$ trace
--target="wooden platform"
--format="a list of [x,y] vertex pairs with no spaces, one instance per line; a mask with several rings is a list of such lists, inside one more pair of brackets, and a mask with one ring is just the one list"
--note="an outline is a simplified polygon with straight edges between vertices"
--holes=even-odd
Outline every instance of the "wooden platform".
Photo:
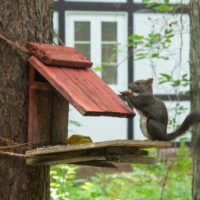
[[25,152],[27,157],[28,156],[27,160],[27,164],[32,165],[51,165],[67,163],[70,164],[86,165],[102,167],[116,167],[114,163],[133,163],[148,164],[152,164],[156,162],[156,159],[148,156],[148,151],[144,148],[155,148],[170,147],[171,143],[167,142],[155,141],[148,141],[126,140],[113,140],[115,141],[110,141],[93,143],[89,144],[71,145],[63,145],[51,146]]

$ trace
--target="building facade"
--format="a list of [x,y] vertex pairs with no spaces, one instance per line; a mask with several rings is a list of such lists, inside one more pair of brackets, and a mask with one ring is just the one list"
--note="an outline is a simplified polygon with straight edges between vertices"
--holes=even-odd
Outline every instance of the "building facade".
[[[189,98],[184,92],[190,89],[186,79],[189,79],[189,17],[187,9],[182,5],[187,5],[189,1],[183,0],[171,0],[169,6],[176,6],[180,5],[176,11],[170,14],[161,10],[156,10],[151,7],[148,0],[146,4],[141,0],[70,0],[72,1],[55,0],[54,23],[54,29],[66,46],[71,46],[76,48],[94,63],[93,68],[96,72],[114,91],[120,95],[120,91],[127,89],[128,83],[138,79],[154,78],[154,94],[164,100],[168,108],[170,117],[169,126],[169,131],[174,128],[174,124],[179,124],[190,111],[190,103]],[[94,141],[100,141],[118,139],[145,139],[142,135],[139,126],[139,117],[137,116],[133,119],[116,118],[106,117],[85,117],[76,112],[74,108],[70,106],[70,116],[69,135],[76,134],[90,135]],[[132,46],[133,39],[138,41],[137,47]],[[55,42],[60,43],[56,37]],[[164,2],[161,0],[157,3]],[[190,138],[189,134],[186,135]]]

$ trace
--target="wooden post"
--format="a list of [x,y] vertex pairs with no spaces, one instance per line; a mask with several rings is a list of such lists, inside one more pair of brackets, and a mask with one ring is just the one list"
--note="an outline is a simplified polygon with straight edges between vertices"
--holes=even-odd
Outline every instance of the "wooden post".
[[35,81],[35,70],[30,65],[29,82],[29,108],[28,131],[28,138],[29,142],[47,142],[56,144],[63,142],[65,137],[67,137],[68,117],[68,108],[69,104],[59,93],[46,82]]

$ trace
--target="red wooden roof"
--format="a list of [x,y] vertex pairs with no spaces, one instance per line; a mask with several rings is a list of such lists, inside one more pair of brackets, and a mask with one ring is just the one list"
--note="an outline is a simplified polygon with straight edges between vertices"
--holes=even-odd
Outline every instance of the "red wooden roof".
[[[135,114],[130,107],[128,107],[124,101],[114,93],[100,77],[94,72],[89,68],[77,68],[82,55],[79,53],[77,57],[73,57],[74,61],[72,62],[74,63],[78,60],[75,67],[71,66],[71,62],[67,63],[67,55],[65,58],[65,66],[60,66],[58,61],[58,66],[48,66],[39,60],[41,57],[36,54],[35,55],[39,57],[39,59],[34,56],[30,57],[28,60],[32,67],[34,67],[54,88],[81,113],[86,116],[102,116],[125,117],[133,117]],[[46,50],[47,45],[45,43],[43,49],[43,44],[36,44],[37,48],[41,46],[41,51],[36,52],[43,52],[43,54],[47,55],[46,51],[49,53],[48,57],[53,57],[54,50],[54,46],[57,52],[57,56],[56,57],[57,61],[63,58],[63,48],[61,45],[59,51],[59,46],[49,45],[51,50],[51,51]],[[65,47],[66,50],[69,47]],[[49,62],[51,63],[51,59]]]
[[133,111],[104,83],[91,69],[80,69],[70,68],[51,66],[47,66],[37,59],[37,58],[33,56],[28,59],[30,64],[44,77],[45,77],[52,86],[81,113],[84,115],[93,116],[101,116],[101,115],[105,116],[128,117],[133,117],[134,115]]
[[30,42],[28,44],[27,42],[27,47],[31,53],[41,60],[41,61],[47,65],[69,66],[73,67],[84,68],[89,68],[94,64],[76,50],[76,49],[71,47],[59,46],[50,44],[46,44]]

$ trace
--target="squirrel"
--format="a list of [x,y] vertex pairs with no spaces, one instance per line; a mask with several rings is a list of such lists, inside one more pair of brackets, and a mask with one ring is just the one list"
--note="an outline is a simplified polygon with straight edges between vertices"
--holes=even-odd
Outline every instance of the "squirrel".
[[[144,136],[151,140],[166,141],[171,141],[184,134],[192,125],[200,122],[200,112],[194,112],[189,114],[178,129],[171,133],[167,134],[168,114],[166,106],[163,101],[154,96],[152,88],[153,78],[150,78],[146,80],[138,80],[130,83],[127,90],[121,93],[124,97],[128,98],[129,103],[139,112],[140,116],[140,127],[142,132]],[[137,96],[132,94],[134,93],[138,94]]]

